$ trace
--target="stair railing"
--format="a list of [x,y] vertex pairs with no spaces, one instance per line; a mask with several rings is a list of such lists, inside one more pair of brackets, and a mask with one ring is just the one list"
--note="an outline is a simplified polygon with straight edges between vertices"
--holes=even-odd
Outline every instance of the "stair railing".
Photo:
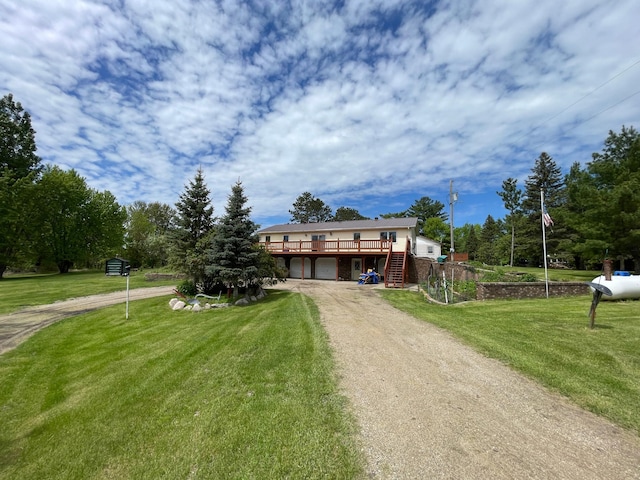
[[407,260],[408,256],[411,251],[411,239],[407,236],[406,246],[403,257],[402,274],[402,281],[401,288],[404,288],[404,284],[406,280],[407,272]]
[[385,288],[389,287],[388,286],[390,269],[391,268],[391,264],[392,250],[393,242],[389,242],[389,251],[388,249],[384,270],[384,280]]

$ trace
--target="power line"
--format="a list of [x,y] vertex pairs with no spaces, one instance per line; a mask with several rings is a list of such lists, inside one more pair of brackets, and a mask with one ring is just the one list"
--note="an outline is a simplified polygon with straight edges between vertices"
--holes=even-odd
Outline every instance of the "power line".
[[[607,80],[577,100],[546,120],[534,126],[511,143],[517,144],[521,139],[529,135],[534,131],[561,115],[614,80],[640,64],[640,60],[638,60],[631,65]],[[578,126],[594,118],[608,110],[617,106],[636,95],[640,92],[640,91],[634,93],[613,105],[612,105],[590,117],[589,118],[578,123],[570,130],[563,132],[566,133],[574,129]]]
[[[614,80],[633,68],[640,63],[640,59],[633,64],[617,74],[612,77],[579,99],[548,119],[541,124],[547,123],[552,120],[556,118],[594,93]],[[593,118],[597,115],[589,119]]]

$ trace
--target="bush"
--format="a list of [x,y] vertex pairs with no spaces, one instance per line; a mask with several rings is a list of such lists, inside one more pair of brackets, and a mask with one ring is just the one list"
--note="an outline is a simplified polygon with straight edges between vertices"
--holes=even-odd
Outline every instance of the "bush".
[[519,277],[519,281],[524,282],[536,282],[538,281],[538,277],[534,274],[530,273],[525,273]]
[[193,296],[197,294],[197,290],[196,286],[194,282],[190,280],[185,280],[178,284],[177,289],[180,293],[186,296]]

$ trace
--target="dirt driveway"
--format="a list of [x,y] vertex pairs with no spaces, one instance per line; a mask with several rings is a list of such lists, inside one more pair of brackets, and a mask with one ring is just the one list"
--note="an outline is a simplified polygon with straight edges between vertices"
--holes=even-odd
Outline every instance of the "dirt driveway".
[[[360,443],[368,463],[368,477],[381,479],[640,479],[640,438],[574,406],[569,402],[515,373],[500,363],[477,354],[440,329],[400,313],[380,299],[375,287],[345,282],[289,280],[276,288],[296,291],[311,296],[319,307],[322,321],[328,333],[340,371],[342,389],[350,400],[360,428]],[[0,317],[0,353],[11,349],[38,329],[65,317],[124,301],[123,292],[87,297],[29,309]],[[131,300],[172,293],[171,286],[131,290]]]
[[374,288],[345,282],[289,280],[276,288],[293,290],[310,296],[317,303],[340,369],[342,388],[350,400],[361,430],[361,445],[368,460],[368,477],[386,479],[640,479],[640,438],[606,421],[575,406],[565,399],[547,391],[498,362],[484,357],[455,340],[446,332],[399,312],[382,301]]
[[[52,304],[30,307],[8,314],[0,315],[0,354],[12,349],[35,332],[51,324],[64,318],[94,310],[107,306],[126,302],[126,293],[121,291],[115,293],[87,296],[58,302]],[[161,287],[142,288],[130,290],[130,301],[157,296],[170,295],[175,287],[163,286]]]

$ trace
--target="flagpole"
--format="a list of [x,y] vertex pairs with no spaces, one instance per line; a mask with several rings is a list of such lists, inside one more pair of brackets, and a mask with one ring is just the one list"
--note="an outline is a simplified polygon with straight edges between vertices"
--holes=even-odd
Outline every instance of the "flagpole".
[[546,298],[549,299],[549,289],[548,276],[547,259],[546,238],[546,234],[544,214],[544,193],[542,188],[540,192],[541,204],[541,220],[543,243],[543,257],[545,276],[545,286]]

